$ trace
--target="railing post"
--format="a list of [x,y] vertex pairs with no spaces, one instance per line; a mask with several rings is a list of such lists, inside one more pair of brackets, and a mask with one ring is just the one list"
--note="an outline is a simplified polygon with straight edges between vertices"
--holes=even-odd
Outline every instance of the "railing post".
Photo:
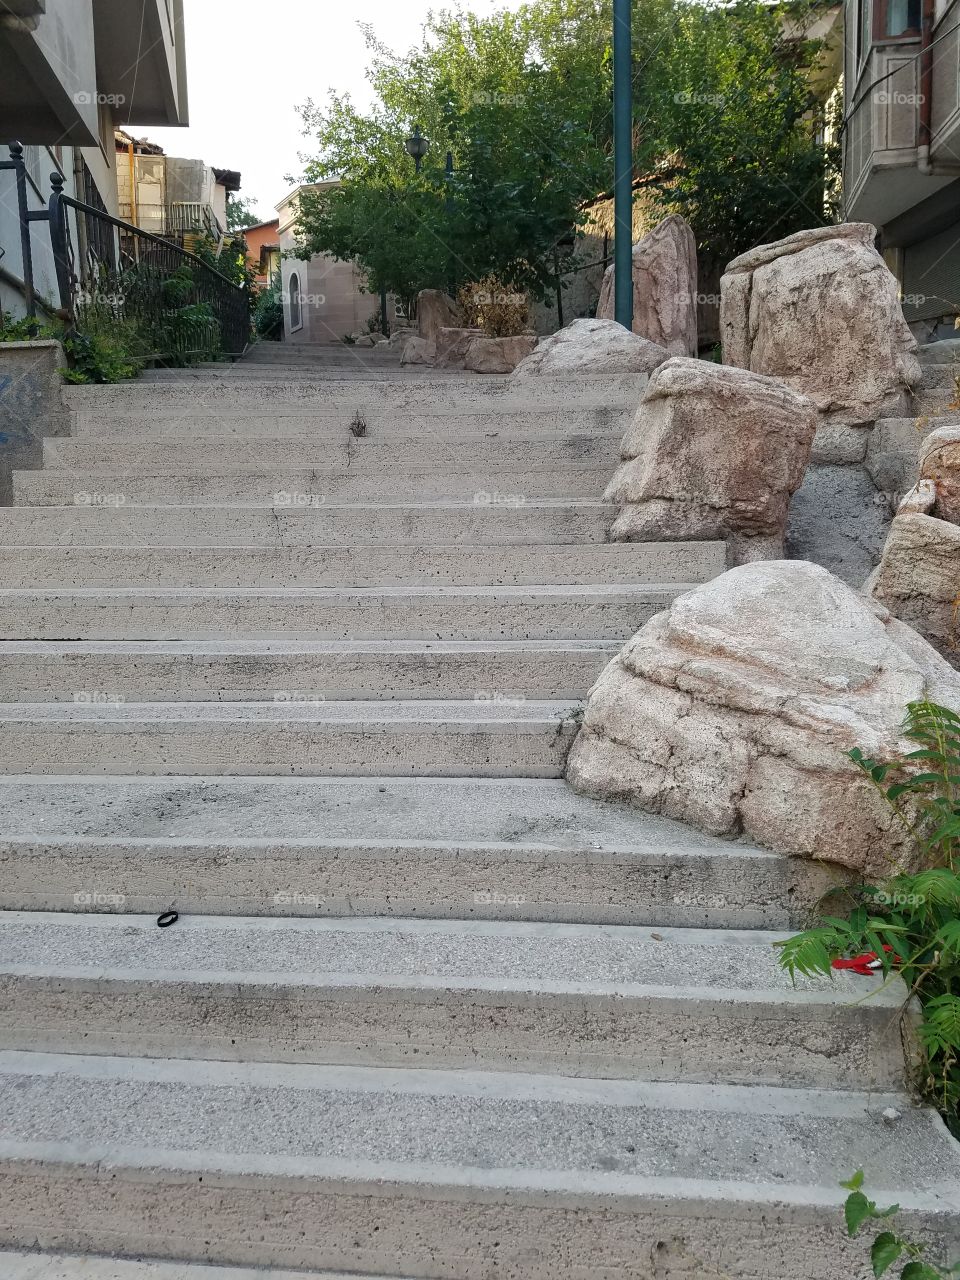
[[62,309],[73,319],[74,314],[72,276],[70,264],[69,237],[66,208],[63,202],[64,177],[58,171],[51,174],[52,193],[48,205],[48,216],[59,291]]
[[29,212],[27,200],[27,177],[22,144],[13,140],[8,145],[10,160],[0,163],[0,169],[11,169],[15,174],[20,232],[25,303],[27,316],[33,319],[36,315],[36,296],[34,282],[33,262]]

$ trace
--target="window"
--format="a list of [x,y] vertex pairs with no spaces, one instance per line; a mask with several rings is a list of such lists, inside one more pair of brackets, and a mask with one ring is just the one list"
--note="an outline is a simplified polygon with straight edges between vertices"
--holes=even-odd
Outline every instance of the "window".
[[920,37],[922,22],[922,0],[876,0],[875,23],[874,38],[878,41]]
[[301,329],[303,325],[301,289],[299,276],[297,272],[293,272],[289,279],[290,329],[294,331]]

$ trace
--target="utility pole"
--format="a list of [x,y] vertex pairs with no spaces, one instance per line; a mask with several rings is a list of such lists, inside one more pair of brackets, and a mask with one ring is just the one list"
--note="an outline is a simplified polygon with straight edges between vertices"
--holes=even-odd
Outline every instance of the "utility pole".
[[633,186],[632,25],[631,0],[614,0],[614,151],[615,237],[615,320],[632,331],[634,307],[632,250],[633,244]]

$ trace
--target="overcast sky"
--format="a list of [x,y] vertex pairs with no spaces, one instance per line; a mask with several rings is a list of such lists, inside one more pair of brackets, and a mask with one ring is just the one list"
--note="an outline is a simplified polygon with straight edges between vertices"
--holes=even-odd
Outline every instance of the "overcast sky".
[[[215,167],[239,169],[243,178],[241,197],[253,197],[262,220],[270,218],[287,188],[284,175],[301,173],[298,153],[309,148],[294,108],[309,97],[320,103],[330,89],[350,92],[359,104],[370,101],[364,73],[369,58],[357,19],[372,25],[380,40],[401,51],[418,42],[427,11],[444,7],[442,0],[369,0],[358,6],[353,0],[274,0],[266,5],[259,0],[185,0],[187,51],[191,123],[188,129],[133,129],[161,145],[168,154],[202,159]],[[499,8],[517,8],[522,0],[468,0],[467,7],[482,15]]]

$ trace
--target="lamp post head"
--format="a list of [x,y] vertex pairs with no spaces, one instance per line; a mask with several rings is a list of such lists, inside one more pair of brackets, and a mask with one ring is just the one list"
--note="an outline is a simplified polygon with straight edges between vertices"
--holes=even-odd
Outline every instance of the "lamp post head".
[[405,145],[407,152],[415,160],[416,172],[420,172],[423,159],[429,150],[430,144],[429,140],[422,135],[418,124],[412,136],[407,139]]

